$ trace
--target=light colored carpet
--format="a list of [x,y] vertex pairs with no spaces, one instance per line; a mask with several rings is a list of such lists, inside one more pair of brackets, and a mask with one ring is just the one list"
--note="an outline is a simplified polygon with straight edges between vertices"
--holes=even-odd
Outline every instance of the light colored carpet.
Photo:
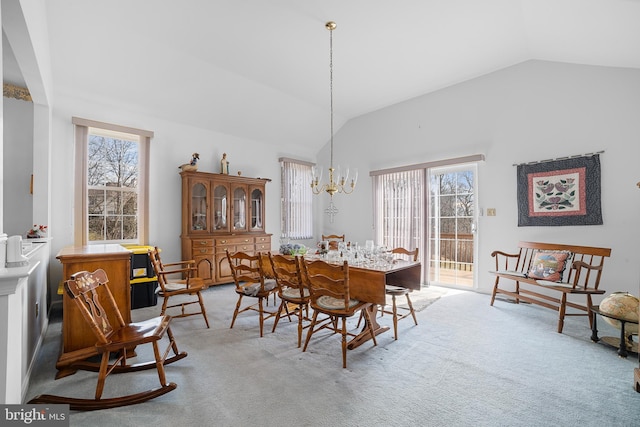
[[[637,354],[627,359],[618,358],[614,348],[591,342],[587,318],[569,317],[563,334],[556,333],[556,313],[538,306],[509,304],[499,301],[491,308],[488,295],[429,288],[433,293],[424,301],[436,301],[418,313],[418,327],[409,318],[399,323],[399,341],[394,341],[392,331],[378,336],[378,347],[367,344],[348,352],[348,369],[341,369],[340,337],[317,334],[304,354],[296,346],[296,324],[282,321],[275,333],[271,333],[272,320],[267,322],[265,336],[259,339],[257,316],[250,312],[240,316],[233,329],[228,329],[236,297],[231,286],[213,287],[204,292],[212,329],[206,329],[201,316],[173,320],[172,325],[180,348],[189,352],[189,357],[167,367],[167,378],[179,384],[177,389],[152,401],[133,406],[92,412],[71,412],[70,426],[277,426],[285,424],[307,426],[637,426],[640,421],[640,395],[633,390],[633,369],[638,366]],[[26,400],[38,394],[49,393],[83,397],[94,395],[96,374],[83,372],[54,381],[56,361],[60,343],[59,323],[52,322]],[[109,376],[104,397],[156,387],[158,379],[154,371]],[[141,319],[158,313],[159,306],[133,310],[134,319]],[[422,293],[412,293],[417,303],[423,299]],[[384,316],[379,322],[391,324],[391,317]],[[601,333],[617,334],[613,329]]]

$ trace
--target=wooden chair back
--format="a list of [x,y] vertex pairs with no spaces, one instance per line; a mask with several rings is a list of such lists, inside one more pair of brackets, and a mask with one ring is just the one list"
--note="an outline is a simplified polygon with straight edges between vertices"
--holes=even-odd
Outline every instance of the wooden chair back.
[[322,241],[339,241],[344,242],[345,240],[345,235],[337,235],[334,234],[330,235],[322,235]]
[[243,290],[252,285],[259,285],[258,294],[265,294],[265,278],[263,264],[263,256],[260,254],[252,255],[245,252],[240,252],[230,253],[227,249],[226,254],[234,281],[237,290]]
[[[65,290],[70,298],[76,305],[85,320],[89,325],[97,339],[99,344],[105,345],[111,342],[110,336],[116,331],[126,325],[113,296],[107,284],[108,280],[106,273],[103,269],[99,269],[93,272],[83,271],[76,273],[68,280],[64,284]],[[102,304],[107,304],[111,312],[115,314],[117,325],[113,327]]]
[[333,250],[337,250],[338,248],[338,243],[341,242],[345,242],[345,235],[338,235],[333,234],[329,235],[322,235],[322,241],[327,241],[329,245],[328,249]]
[[154,249],[150,249],[148,253],[151,262],[154,269],[154,272],[157,278],[158,283],[162,291],[167,292],[166,286],[167,282],[166,276],[164,273],[164,267],[160,258],[159,251],[158,247],[154,247]]
[[400,255],[405,257],[405,259],[409,259],[413,261],[418,261],[418,248],[411,250],[402,247],[398,247],[391,250],[394,255]]
[[162,292],[170,292],[177,289],[169,289],[169,283],[180,283],[181,287],[188,288],[192,286],[196,286],[203,287],[203,281],[196,277],[197,270],[194,259],[166,264],[162,262],[160,255],[160,249],[156,246],[148,252],[152,265]]
[[268,255],[271,266],[280,294],[284,288],[299,289],[301,299],[303,296],[304,285],[302,279],[299,263],[299,257],[297,256],[293,257],[269,253]]
[[259,254],[261,258],[262,272],[263,276],[268,279],[275,279],[275,273],[272,266],[270,259],[270,252],[260,252]]
[[[163,264],[160,257],[160,251],[156,246],[148,252],[160,287],[159,294],[163,298],[161,314],[167,314],[168,309],[180,308],[179,314],[172,313],[172,317],[187,317],[195,315],[202,314],[208,329],[209,323],[203,298],[201,292],[204,288],[205,284],[201,277],[197,277],[197,269],[195,260],[189,260]],[[185,311],[185,307],[199,305],[200,311]],[[179,297],[173,300],[180,300],[174,304],[169,302],[172,297]]]
[[330,264],[322,260],[314,260],[309,262],[304,261],[300,262],[304,282],[310,291],[312,306],[317,306],[318,300],[324,296],[331,297],[345,302],[343,307],[336,307],[336,309],[348,311],[350,304],[349,275],[349,268],[346,260],[341,264]]

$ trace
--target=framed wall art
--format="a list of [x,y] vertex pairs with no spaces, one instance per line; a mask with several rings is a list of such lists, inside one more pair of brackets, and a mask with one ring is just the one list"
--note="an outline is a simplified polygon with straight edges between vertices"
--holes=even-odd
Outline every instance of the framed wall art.
[[517,165],[518,226],[562,226],[585,225],[603,225],[601,209],[601,176],[599,154],[594,154],[562,159]]

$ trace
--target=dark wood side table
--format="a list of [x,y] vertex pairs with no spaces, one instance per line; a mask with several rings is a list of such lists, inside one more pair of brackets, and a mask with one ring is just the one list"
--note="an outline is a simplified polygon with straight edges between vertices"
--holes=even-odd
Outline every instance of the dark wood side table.
[[625,358],[628,356],[628,352],[638,353],[638,345],[632,342],[631,338],[627,339],[627,335],[625,331],[625,323],[638,324],[637,320],[635,321],[612,315],[608,313],[601,312],[598,306],[593,306],[589,309],[597,315],[617,320],[620,322],[620,338],[608,337],[599,338],[597,328],[597,316],[593,316],[591,341],[597,342],[601,340],[610,345],[618,348],[618,356]]

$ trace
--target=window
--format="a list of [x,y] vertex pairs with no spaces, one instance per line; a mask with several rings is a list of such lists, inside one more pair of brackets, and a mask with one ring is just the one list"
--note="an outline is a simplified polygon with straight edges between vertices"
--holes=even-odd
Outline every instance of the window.
[[73,122],[76,126],[76,179],[74,239],[75,243],[83,245],[110,242],[146,244],[148,232],[148,150],[152,132],[81,119],[73,118]]
[[283,239],[299,240],[313,238],[313,233],[312,198],[311,183],[311,168],[314,164],[291,159],[281,158],[281,234]]

